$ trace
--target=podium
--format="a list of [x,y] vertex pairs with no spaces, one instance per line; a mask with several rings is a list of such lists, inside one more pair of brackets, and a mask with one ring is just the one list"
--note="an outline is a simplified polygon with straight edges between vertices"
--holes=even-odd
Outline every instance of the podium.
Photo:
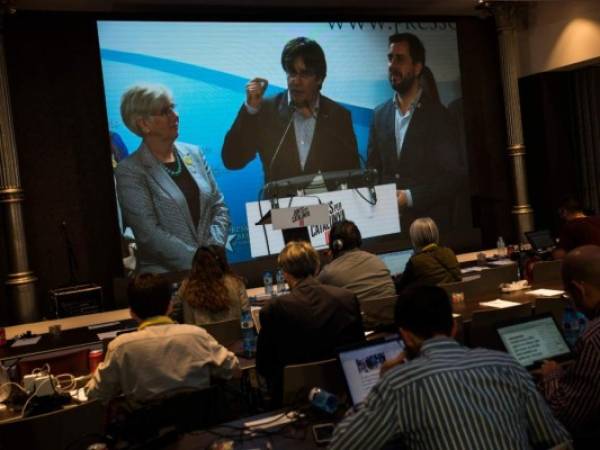
[[[363,238],[368,238],[401,232],[396,196],[396,184],[388,184],[374,186],[377,199],[376,203],[369,201],[371,194],[368,188],[345,189],[306,196],[286,197],[278,199],[279,208],[272,208],[272,200],[265,200],[246,203],[246,211],[251,252],[252,257],[257,257],[278,254],[283,248],[286,242],[283,231],[274,227],[272,222],[273,210],[290,208],[294,210],[303,207],[314,206],[320,202],[328,207],[329,220],[323,225],[307,225],[308,238],[316,249],[326,248],[328,240],[328,234],[332,223],[345,219],[354,221],[360,230]],[[270,211],[271,219],[265,219]]]

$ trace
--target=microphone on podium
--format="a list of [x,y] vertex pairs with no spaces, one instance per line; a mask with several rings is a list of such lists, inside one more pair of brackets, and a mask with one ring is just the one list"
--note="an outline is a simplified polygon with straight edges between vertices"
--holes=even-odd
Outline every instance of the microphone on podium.
[[285,138],[293,121],[296,108],[295,104],[292,101],[289,106],[290,114],[290,118],[283,133],[279,142],[275,149],[273,155],[270,160],[269,165],[269,170],[268,172],[270,177],[273,164],[281,148]]

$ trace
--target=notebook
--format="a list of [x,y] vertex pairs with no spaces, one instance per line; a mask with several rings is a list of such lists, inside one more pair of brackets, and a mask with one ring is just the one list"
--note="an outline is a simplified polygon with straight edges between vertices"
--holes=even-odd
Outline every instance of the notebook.
[[354,405],[361,403],[366,397],[372,388],[379,380],[380,367],[387,360],[393,359],[404,350],[404,344],[398,336],[396,335],[388,338],[364,342],[353,346],[342,349],[338,352],[338,357],[350,396]]
[[538,316],[523,318],[504,323],[497,326],[497,331],[507,351],[522,365],[528,369],[533,369],[537,367],[545,360],[549,359],[563,361],[572,358],[571,351],[554,318],[550,313]]
[[384,263],[387,267],[392,275],[396,275],[404,272],[406,264],[414,252],[410,249],[406,250],[376,254]]

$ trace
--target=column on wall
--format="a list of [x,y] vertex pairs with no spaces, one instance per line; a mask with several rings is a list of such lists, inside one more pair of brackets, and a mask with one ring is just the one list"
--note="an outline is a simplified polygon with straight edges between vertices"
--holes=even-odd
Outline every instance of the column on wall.
[[519,60],[517,37],[517,25],[520,15],[525,11],[522,6],[509,2],[490,2],[486,4],[494,16],[498,35],[501,73],[506,121],[507,141],[507,150],[511,163],[513,178],[514,204],[512,210],[520,241],[525,242],[524,233],[534,229],[533,211],[529,203],[525,162],[525,148],[523,136],[518,84]]
[[31,322],[39,319],[39,313],[35,296],[35,283],[37,279],[29,268],[22,210],[24,195],[20,183],[18,163],[11,112],[4,46],[4,35],[3,20],[8,11],[0,8],[0,203],[2,210],[8,254],[8,273],[5,282],[8,291],[9,307],[15,322]]

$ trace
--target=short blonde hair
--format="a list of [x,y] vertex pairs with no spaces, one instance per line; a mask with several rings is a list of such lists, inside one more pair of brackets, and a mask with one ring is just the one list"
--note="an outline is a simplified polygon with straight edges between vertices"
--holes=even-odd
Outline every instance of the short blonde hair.
[[409,231],[410,238],[413,246],[417,251],[428,245],[433,243],[438,244],[439,242],[439,231],[435,222],[429,217],[415,219],[411,225]]
[[294,241],[288,243],[278,256],[278,263],[282,270],[287,273],[298,279],[303,279],[315,275],[319,268],[319,257],[317,253],[310,243],[303,241]]
[[143,138],[143,133],[139,126],[139,119],[148,117],[159,112],[164,107],[173,103],[173,97],[170,91],[165,87],[161,85],[136,85],[126,90],[121,98],[120,110],[122,119],[128,129],[137,135]]

